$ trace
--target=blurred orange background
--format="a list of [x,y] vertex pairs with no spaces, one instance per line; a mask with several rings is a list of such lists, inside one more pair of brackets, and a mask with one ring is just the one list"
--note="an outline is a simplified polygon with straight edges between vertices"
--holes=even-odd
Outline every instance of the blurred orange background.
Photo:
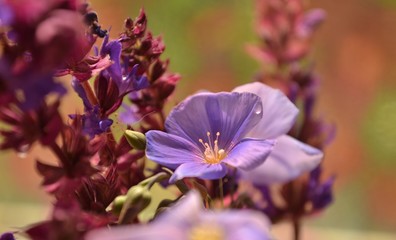
[[[318,7],[323,8],[327,13],[327,19],[316,34],[310,59],[315,62],[316,71],[321,78],[319,105],[316,110],[317,115],[337,126],[337,134],[335,139],[327,149],[324,163],[326,175],[337,174],[334,204],[320,215],[308,220],[308,224],[320,228],[348,229],[360,231],[373,231],[396,232],[396,137],[396,52],[396,0],[350,0],[342,1],[324,0],[308,2],[307,8]],[[212,91],[227,91],[242,83],[250,82],[261,66],[245,53],[245,44],[258,42],[253,30],[254,22],[253,0],[204,0],[196,1],[174,0],[170,1],[160,0],[133,1],[129,0],[91,0],[92,6],[98,13],[101,26],[107,28],[111,26],[111,38],[116,38],[121,29],[123,21],[127,16],[135,18],[142,6],[146,10],[149,22],[148,28],[156,35],[161,35],[167,47],[164,56],[171,59],[170,70],[182,74],[182,79],[175,94],[170,103],[170,107],[188,95],[203,88]],[[51,156],[45,151],[37,148],[24,159],[11,153],[1,155],[0,168],[0,230],[5,230],[10,228],[45,219],[46,215],[45,210],[50,200],[39,187],[41,180],[34,169],[34,159],[39,158],[50,162]],[[63,103],[63,114],[74,113],[76,108],[82,109],[75,95],[71,94]]]

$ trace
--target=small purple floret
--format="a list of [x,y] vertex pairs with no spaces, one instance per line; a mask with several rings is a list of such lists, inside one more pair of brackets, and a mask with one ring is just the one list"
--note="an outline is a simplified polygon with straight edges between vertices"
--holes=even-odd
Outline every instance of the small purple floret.
[[321,171],[322,171],[320,167],[318,167],[310,173],[310,177],[308,185],[308,198],[311,202],[313,206],[313,211],[318,211],[323,209],[333,202],[333,195],[332,191],[333,185],[335,178],[335,176],[330,177],[330,178],[323,182],[320,182]]
[[[113,64],[105,70],[110,78],[115,82],[119,90],[120,96],[124,96],[130,92],[140,90],[149,87],[149,81],[144,75],[137,75],[138,65],[134,65],[131,71],[127,73],[127,69],[125,66],[121,66],[120,60],[121,56],[122,46],[118,40],[110,41],[110,43],[108,34],[104,39],[100,53],[102,57],[109,55],[111,60]],[[127,74],[125,77],[124,74]]]
[[14,233],[7,232],[5,233],[4,233],[0,236],[0,240],[15,240],[15,238],[13,234]]
[[[92,138],[96,135],[106,132],[114,121],[106,117],[101,116],[100,110],[97,105],[93,106],[90,102],[83,88],[75,77],[72,81],[72,86],[78,95],[82,100],[84,104],[84,109],[85,113],[81,116],[83,123],[83,131]],[[73,119],[76,117],[76,114],[72,114],[68,116]]]

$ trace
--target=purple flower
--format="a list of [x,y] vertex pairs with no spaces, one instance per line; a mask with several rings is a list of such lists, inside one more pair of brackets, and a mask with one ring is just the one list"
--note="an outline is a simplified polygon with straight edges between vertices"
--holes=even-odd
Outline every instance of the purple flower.
[[103,133],[107,131],[113,123],[113,120],[106,117],[101,117],[100,111],[98,106],[94,106],[91,110],[86,111],[84,115],[82,115],[83,127],[84,133],[88,134],[91,138],[95,137],[95,135],[98,135]]
[[[265,138],[246,138],[246,134],[256,126],[267,113],[263,111],[261,100],[257,95],[249,93],[202,93],[194,95],[186,99],[172,110],[165,122],[166,132],[153,130],[146,133],[147,141],[146,156],[157,163],[172,169],[176,169],[170,180],[172,182],[187,177],[197,177],[203,179],[219,179],[226,175],[228,165],[239,169],[250,170],[262,164],[272,149],[274,142]],[[278,107],[282,107],[281,103]]]
[[109,55],[111,60],[114,63],[109,67],[106,70],[108,74],[118,87],[120,96],[123,96],[132,91],[136,91],[142,89],[147,88],[149,85],[148,79],[146,77],[137,75],[138,65],[134,65],[131,71],[125,76],[123,76],[123,72],[126,72],[127,69],[123,69],[120,62],[122,48],[122,44],[118,41],[112,41],[108,42],[108,34],[104,39],[102,46],[101,53],[102,57]]
[[0,240],[15,240],[15,238],[13,234],[14,233],[7,232],[5,233],[4,233],[0,236]]
[[241,168],[240,174],[242,178],[249,180],[257,184],[266,184],[286,182],[295,178],[302,174],[315,168],[321,161],[323,154],[320,150],[312,147],[286,135],[286,134],[294,124],[298,111],[292,103],[287,98],[284,94],[279,91],[258,82],[241,85],[233,90],[237,92],[248,92],[256,94],[261,97],[264,115],[262,119],[252,131],[248,135],[249,137],[260,138],[272,138],[277,140],[273,150],[265,162],[256,168],[250,171],[246,171]]
[[[16,92],[19,92],[19,106],[26,110],[35,109],[39,107],[48,94],[53,93],[61,96],[65,94],[66,90],[63,85],[55,81],[50,72],[46,73],[42,73],[31,67],[27,66],[30,57],[27,53],[24,60],[21,60],[20,64],[27,67],[22,70],[16,70],[13,64],[3,56],[0,60],[0,84],[3,90],[2,94],[7,95],[7,93],[17,96]],[[6,104],[8,102],[2,102]]]
[[318,167],[310,173],[310,177],[308,183],[308,190],[307,194],[308,196],[308,200],[312,203],[312,207],[311,211],[314,212],[319,211],[323,209],[333,202],[333,196],[332,189],[335,178],[335,176],[330,177],[326,181],[322,182],[320,180],[321,173],[322,171],[321,167]]
[[108,239],[119,240],[123,239],[138,240],[152,240],[156,239],[169,240],[200,239],[213,239],[236,240],[240,239],[261,240],[271,239],[269,232],[269,221],[263,214],[249,210],[230,210],[219,212],[208,211],[203,209],[202,200],[197,192],[191,192],[175,206],[170,209],[161,215],[150,224],[143,226],[129,226],[117,227],[110,229],[102,229],[90,232],[86,237],[87,240],[103,240]]
[[[83,124],[83,129],[84,133],[89,135],[92,139],[96,135],[102,134],[107,131],[114,121],[106,117],[101,115],[100,109],[98,105],[93,106],[90,102],[86,94],[84,89],[76,78],[73,78],[72,82],[72,86],[78,95],[83,101],[85,114],[81,115],[81,117]],[[77,114],[72,114],[68,116],[73,119],[75,118]]]
[[5,2],[4,0],[0,0],[0,27],[9,25],[10,24],[11,24],[13,17],[14,17],[12,11],[11,7],[6,3]]

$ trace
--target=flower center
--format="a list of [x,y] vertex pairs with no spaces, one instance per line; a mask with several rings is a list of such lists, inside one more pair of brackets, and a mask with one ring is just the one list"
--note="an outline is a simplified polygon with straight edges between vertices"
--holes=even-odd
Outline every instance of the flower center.
[[220,162],[221,162],[221,160],[225,158],[226,154],[224,149],[219,149],[218,142],[220,134],[220,132],[216,132],[216,138],[213,142],[210,132],[207,132],[207,136],[208,142],[205,142],[201,139],[199,139],[199,142],[203,145],[204,149],[204,154],[205,162],[211,164],[216,164]]
[[189,234],[189,240],[223,240],[224,238],[224,231],[219,227],[215,225],[204,224],[203,226],[202,224],[192,228]]

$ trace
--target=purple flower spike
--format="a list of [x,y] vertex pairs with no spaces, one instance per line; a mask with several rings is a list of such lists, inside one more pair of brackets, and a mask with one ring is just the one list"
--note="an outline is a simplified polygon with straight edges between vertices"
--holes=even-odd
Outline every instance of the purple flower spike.
[[277,141],[272,152],[268,158],[264,163],[253,170],[249,171],[240,170],[240,176],[244,179],[249,180],[256,184],[264,184],[281,183],[289,181],[297,177],[303,173],[314,169],[321,161],[323,157],[323,153],[318,149],[312,147],[286,135],[294,123],[298,113],[298,109],[290,102],[284,94],[279,91],[258,82],[238,86],[234,91],[239,92],[247,92],[254,93],[261,97],[264,115],[262,119],[252,130],[248,135],[249,137],[264,138],[275,138]]
[[262,164],[271,151],[274,144],[273,140],[246,138],[246,134],[250,132],[260,121],[264,114],[260,98],[256,94],[246,93],[200,93],[188,98],[173,109],[165,123],[166,132],[158,131],[150,131],[146,134],[147,140],[146,154],[148,158],[159,164],[176,170],[171,178],[170,183],[185,177],[197,177],[203,179],[218,179],[224,177],[227,172],[227,165],[244,170],[250,170]]
[[228,210],[221,212],[214,212],[203,209],[202,201],[198,192],[191,192],[184,198],[168,211],[164,213],[151,223],[147,225],[139,226],[129,226],[115,227],[111,229],[103,229],[95,230],[87,234],[86,240],[108,240],[106,239],[118,240],[126,239],[133,240],[152,240],[156,239],[167,240],[206,239],[239,240],[239,239],[260,240],[268,240],[272,238],[269,232],[269,220],[261,213],[249,210]]

